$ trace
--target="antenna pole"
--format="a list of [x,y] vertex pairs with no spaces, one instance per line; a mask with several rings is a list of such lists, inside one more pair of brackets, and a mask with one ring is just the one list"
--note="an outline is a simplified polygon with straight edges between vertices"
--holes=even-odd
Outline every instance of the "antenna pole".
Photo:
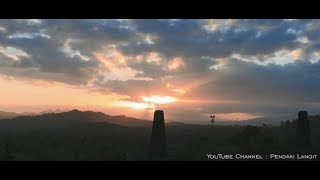
[[212,131],[212,136],[214,136],[214,128],[213,124],[215,121],[215,116],[213,115],[209,117],[211,118]]
[[214,136],[214,132],[213,121],[212,122],[212,136]]

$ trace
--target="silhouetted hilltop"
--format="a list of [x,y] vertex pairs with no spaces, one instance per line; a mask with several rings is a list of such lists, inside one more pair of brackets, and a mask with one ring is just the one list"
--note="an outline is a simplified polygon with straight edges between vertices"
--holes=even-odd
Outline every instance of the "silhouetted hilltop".
[[285,116],[280,116],[278,117],[261,117],[248,120],[245,121],[245,125],[249,125],[260,126],[264,124],[268,125],[279,126],[280,126],[281,121],[284,121],[289,119],[291,120],[293,120],[289,118],[291,117]]
[[39,115],[25,116],[20,116],[10,119],[4,119],[0,121],[0,130],[12,130],[16,129],[21,130],[26,130],[42,128],[62,128],[67,127],[72,125],[92,123],[99,123],[112,124],[131,127],[146,126],[151,126],[151,121],[135,119],[137,118],[127,117],[123,115],[119,116],[113,116],[107,115],[101,112],[85,111],[80,111],[76,109],[67,112],[57,113],[47,113]]
[[13,118],[19,116],[19,114],[17,113],[12,112],[8,112],[2,111],[0,109],[0,119],[8,119]]
[[[33,115],[38,115],[50,113],[59,113],[66,112],[69,110],[64,110],[58,109],[54,110],[50,109],[48,110],[42,111],[38,113],[33,113]],[[28,115],[27,113],[26,115]]]
[[171,122],[167,122],[166,125],[171,126],[180,126],[186,124],[182,122],[173,121],[169,121]]
[[150,127],[152,126],[152,122],[147,120],[143,120],[131,117],[128,117],[124,115],[114,116],[105,115],[108,116],[107,122],[110,123],[119,125],[132,127],[139,126],[146,126]]

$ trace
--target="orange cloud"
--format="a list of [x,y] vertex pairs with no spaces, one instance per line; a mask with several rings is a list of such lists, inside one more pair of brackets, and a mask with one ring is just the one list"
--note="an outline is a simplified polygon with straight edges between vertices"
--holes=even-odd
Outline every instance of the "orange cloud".
[[303,52],[304,51],[300,48],[299,48],[297,49],[296,49],[290,52],[290,53],[294,58],[295,59],[296,59],[302,56]]
[[168,69],[170,70],[174,70],[178,69],[183,66],[184,66],[184,62],[182,58],[178,57],[174,58],[168,65]]

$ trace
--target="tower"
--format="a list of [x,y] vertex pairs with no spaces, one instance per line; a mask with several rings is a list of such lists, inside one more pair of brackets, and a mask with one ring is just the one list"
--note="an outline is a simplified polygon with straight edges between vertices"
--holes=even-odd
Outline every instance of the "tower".
[[167,145],[165,127],[164,116],[164,112],[161,110],[157,110],[154,112],[154,116],[152,130],[150,146],[150,158],[153,160],[159,160],[166,157],[167,155]]
[[296,131],[296,133],[297,145],[299,149],[305,149],[309,148],[311,144],[310,139],[310,131],[308,115],[307,111],[299,111],[298,116]]

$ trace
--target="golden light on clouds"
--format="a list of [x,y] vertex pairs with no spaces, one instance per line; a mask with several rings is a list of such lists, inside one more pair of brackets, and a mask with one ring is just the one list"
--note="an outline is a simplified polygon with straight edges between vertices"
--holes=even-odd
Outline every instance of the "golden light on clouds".
[[160,104],[166,104],[175,102],[177,99],[173,97],[169,96],[153,96],[147,97],[145,96],[141,99],[145,102],[139,102],[125,101],[121,101],[113,102],[112,104],[113,106],[122,107],[127,107],[133,109],[141,110],[142,109],[154,110],[155,109],[155,105]]
[[118,101],[120,102],[116,102],[113,104],[114,106],[127,107],[135,109],[153,109],[155,108],[154,105],[146,103],[135,102],[125,101]]
[[[230,113],[219,115],[223,119],[248,119],[254,117],[251,113],[265,116],[288,113],[299,107],[302,102],[317,110],[313,103],[318,103],[319,96],[317,82],[319,75],[320,55],[315,34],[320,28],[320,20],[278,20],[266,19],[262,20],[216,19],[189,20],[165,19],[143,20],[139,19],[121,20],[114,19],[104,20],[50,20],[20,19],[18,20],[0,20],[0,34],[2,41],[0,45],[0,110],[17,112],[45,110],[58,108],[67,109],[72,108],[85,110],[102,111],[108,114],[145,117],[145,113],[153,117],[152,109],[163,109],[168,117],[176,121],[200,121],[206,113]],[[276,79],[276,83],[267,81]]]
[[134,70],[131,68],[127,66],[125,66],[126,61],[126,57],[124,56],[120,53],[115,51],[115,52],[107,54],[100,52],[98,52],[94,53],[95,58],[100,61],[103,65],[102,71],[105,76],[106,77],[110,80],[128,80],[134,78],[135,75],[139,73],[139,71]]
[[303,50],[301,48],[297,48],[299,49],[296,49],[290,52],[290,55],[294,57],[296,59],[301,57],[303,53]]
[[168,69],[170,70],[174,70],[178,69],[183,66],[184,66],[184,62],[182,58],[178,57],[176,58],[174,58],[168,65]]
[[[160,54],[155,52],[151,52],[151,53],[144,57],[142,57],[142,60],[150,63],[151,62],[155,62],[157,64],[161,64],[163,60],[163,58]],[[141,57],[140,57],[137,59],[141,61]]]
[[11,58],[13,59],[11,60],[17,61],[19,60],[19,56],[28,56],[28,54],[26,52],[16,48],[12,47],[8,46],[10,47],[4,47],[0,46],[0,53],[4,53],[7,56]]
[[152,96],[150,97],[142,97],[143,101],[146,102],[157,104],[164,104],[171,103],[177,101],[177,99],[173,97],[167,96]]
[[173,89],[172,91],[177,93],[178,94],[185,94],[187,91],[183,89]]

